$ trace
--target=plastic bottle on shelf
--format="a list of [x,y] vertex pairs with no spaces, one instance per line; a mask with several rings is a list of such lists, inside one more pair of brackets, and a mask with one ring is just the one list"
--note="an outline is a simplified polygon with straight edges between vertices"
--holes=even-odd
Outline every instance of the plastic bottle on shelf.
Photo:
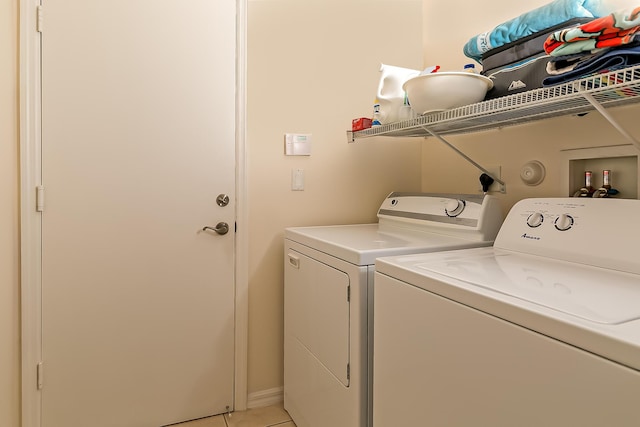
[[475,64],[471,63],[464,65],[463,70],[465,72],[473,73],[474,74],[478,74],[478,72],[476,68],[475,69]]
[[382,124],[381,121],[380,104],[378,99],[375,99],[373,107],[372,127],[373,126],[379,126]]

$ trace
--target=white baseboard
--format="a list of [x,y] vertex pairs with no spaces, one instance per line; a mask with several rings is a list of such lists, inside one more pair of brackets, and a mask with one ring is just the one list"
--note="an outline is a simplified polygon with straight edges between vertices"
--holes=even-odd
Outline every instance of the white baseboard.
[[273,389],[264,390],[248,394],[247,403],[247,409],[269,406],[282,402],[284,399],[284,387],[271,388]]

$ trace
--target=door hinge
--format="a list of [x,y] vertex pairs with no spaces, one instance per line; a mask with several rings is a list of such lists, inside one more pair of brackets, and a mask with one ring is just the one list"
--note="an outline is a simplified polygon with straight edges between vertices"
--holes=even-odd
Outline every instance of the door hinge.
[[351,364],[347,363],[347,381],[351,380],[350,379],[350,365]]
[[39,212],[43,212],[44,208],[44,187],[40,185],[36,187],[36,211]]
[[36,11],[36,31],[40,33],[44,32],[43,31],[43,5],[38,5]]
[[40,390],[43,388],[43,362],[39,362],[37,365],[37,389]]

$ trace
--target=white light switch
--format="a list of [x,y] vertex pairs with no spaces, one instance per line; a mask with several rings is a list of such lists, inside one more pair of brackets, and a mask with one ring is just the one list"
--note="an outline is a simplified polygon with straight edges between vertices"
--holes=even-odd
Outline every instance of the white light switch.
[[311,144],[312,134],[295,134],[285,133],[285,155],[298,156],[311,156]]
[[304,170],[302,169],[292,169],[292,176],[291,189],[294,191],[303,191],[304,189]]

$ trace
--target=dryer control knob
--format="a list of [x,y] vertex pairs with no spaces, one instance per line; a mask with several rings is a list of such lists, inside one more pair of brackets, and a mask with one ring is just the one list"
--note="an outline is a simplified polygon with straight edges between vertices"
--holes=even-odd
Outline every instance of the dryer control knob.
[[456,217],[463,212],[466,205],[466,201],[459,199],[453,199],[448,201],[445,208],[445,212],[447,216],[452,217]]
[[542,224],[544,220],[544,216],[540,212],[536,212],[534,213],[533,213],[528,217],[526,222],[529,227],[534,228],[538,227]]
[[574,221],[573,217],[567,214],[562,214],[555,220],[554,225],[555,223],[555,228],[560,231],[566,231],[573,227]]

